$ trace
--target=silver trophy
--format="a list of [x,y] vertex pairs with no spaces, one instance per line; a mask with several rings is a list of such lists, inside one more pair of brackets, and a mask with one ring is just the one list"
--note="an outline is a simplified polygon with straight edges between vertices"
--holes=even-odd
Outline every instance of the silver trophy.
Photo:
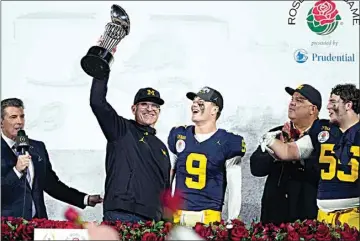
[[93,46],[89,49],[87,53],[81,60],[81,66],[85,73],[94,78],[98,79],[102,79],[106,78],[109,74],[111,66],[114,60],[112,53],[112,51],[120,42],[125,36],[129,34],[130,30],[130,20],[128,15],[123,8],[117,5],[112,5],[111,10],[111,21],[106,25],[105,30],[99,45],[97,46]]

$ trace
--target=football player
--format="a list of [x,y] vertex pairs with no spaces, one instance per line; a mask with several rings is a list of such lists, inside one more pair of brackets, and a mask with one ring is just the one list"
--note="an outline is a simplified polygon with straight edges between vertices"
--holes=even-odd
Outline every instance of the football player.
[[303,160],[307,158],[311,155],[317,155],[321,172],[321,176],[318,190],[317,203],[319,208],[318,217],[318,221],[325,221],[332,224],[341,223],[346,223],[359,229],[359,214],[360,181],[359,177],[360,139],[360,124],[359,120],[360,104],[360,91],[354,84],[342,84],[334,87],[331,92],[327,107],[330,118],[326,123],[322,122],[318,122],[318,126],[310,131],[309,134],[294,142],[286,144],[274,139],[274,133],[265,134],[261,144],[271,149],[280,160],[292,160],[294,159]]
[[207,224],[223,219],[228,220],[238,218],[241,207],[241,157],[246,153],[246,145],[243,137],[226,131],[227,130],[217,128],[216,123],[223,109],[223,97],[218,91],[209,87],[204,87],[197,93],[190,92],[186,95],[188,99],[193,101],[191,108],[193,125],[176,127],[172,128],[168,137],[168,147],[175,157],[172,166],[172,176],[176,175],[175,182],[175,191],[178,190],[182,193],[184,199],[183,208],[174,215],[174,222],[186,225],[193,225],[197,222],[201,222]]

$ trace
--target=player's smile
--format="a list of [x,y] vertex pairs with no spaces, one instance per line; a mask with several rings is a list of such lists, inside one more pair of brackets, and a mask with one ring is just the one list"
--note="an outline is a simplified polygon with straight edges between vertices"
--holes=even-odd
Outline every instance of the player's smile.
[[195,114],[199,113],[201,111],[198,109],[192,109],[192,113]]

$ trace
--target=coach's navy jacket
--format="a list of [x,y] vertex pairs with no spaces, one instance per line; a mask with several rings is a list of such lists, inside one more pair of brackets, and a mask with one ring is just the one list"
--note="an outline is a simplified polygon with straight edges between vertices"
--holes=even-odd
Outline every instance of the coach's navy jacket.
[[[302,220],[309,219],[316,219],[318,209],[316,201],[319,180],[320,178],[320,171],[316,163],[318,163],[318,157],[314,156],[305,161],[305,166],[302,166],[297,160],[295,163],[278,161],[274,162],[274,158],[267,152],[262,152],[260,145],[250,157],[250,169],[253,176],[260,177],[267,177],[264,188],[261,204],[261,221],[264,223],[273,223],[277,225],[288,222],[293,222],[298,219]],[[279,126],[270,130],[272,131],[282,130],[283,126]],[[278,134],[277,139],[280,139]]]
[[90,97],[90,105],[95,116],[107,140],[106,157],[106,169],[105,192],[103,209],[104,213],[108,211],[126,211],[149,219],[159,221],[163,216],[163,211],[160,198],[161,193],[166,189],[170,187],[170,170],[171,166],[168,151],[166,146],[156,135],[156,130],[149,126],[140,125],[136,121],[127,119],[118,115],[111,105],[106,100],[108,78],[103,80],[93,79]]
[[[22,217],[28,220],[32,219],[32,199],[35,205],[37,218],[48,218],[46,208],[44,201],[44,191],[54,198],[78,207],[81,208],[85,208],[84,199],[86,194],[69,187],[62,182],[61,182],[52,168],[46,148],[43,142],[32,140],[30,140],[30,145],[29,154],[31,155],[34,168],[33,186],[31,190],[25,174],[19,179],[13,169],[17,161],[17,157],[2,137],[1,140],[1,215],[6,217],[10,216],[15,217]],[[25,195],[25,205],[24,202],[24,193]]]

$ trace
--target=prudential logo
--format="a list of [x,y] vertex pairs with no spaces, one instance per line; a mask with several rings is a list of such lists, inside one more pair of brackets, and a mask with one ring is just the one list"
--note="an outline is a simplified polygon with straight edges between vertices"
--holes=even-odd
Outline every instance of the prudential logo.
[[352,63],[356,62],[355,53],[318,53],[316,52],[310,53],[304,49],[298,49],[293,53],[294,60],[298,63],[313,62],[337,62]]
[[294,56],[295,61],[299,63],[305,63],[308,59],[308,54],[306,50],[302,49],[299,49],[295,51]]

